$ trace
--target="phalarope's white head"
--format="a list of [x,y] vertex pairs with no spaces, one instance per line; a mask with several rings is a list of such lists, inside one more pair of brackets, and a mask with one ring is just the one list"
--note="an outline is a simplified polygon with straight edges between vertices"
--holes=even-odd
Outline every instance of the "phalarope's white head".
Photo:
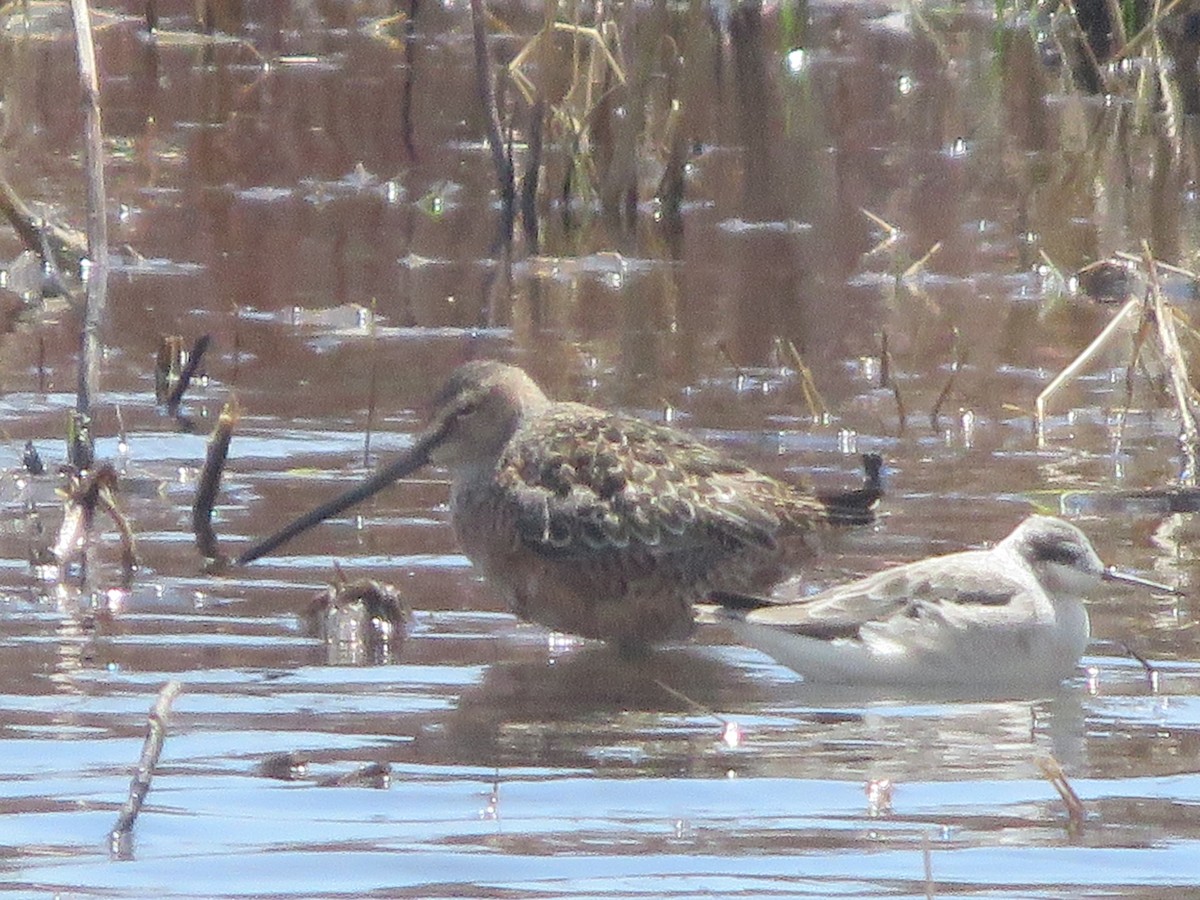
[[795,602],[778,604],[730,595],[716,595],[721,620],[729,624],[738,638],[812,680],[859,684],[928,685],[1043,685],[1056,683],[1073,672],[1089,639],[1089,618],[1082,601],[1105,579],[1174,592],[1171,588],[1105,567],[1087,537],[1077,527],[1056,517],[1032,515],[992,549],[960,552],[901,565]]

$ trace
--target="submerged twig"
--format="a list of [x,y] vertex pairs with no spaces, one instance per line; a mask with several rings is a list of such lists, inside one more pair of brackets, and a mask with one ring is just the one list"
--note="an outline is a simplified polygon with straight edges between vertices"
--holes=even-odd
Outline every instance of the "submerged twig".
[[73,277],[79,277],[81,260],[88,254],[86,238],[77,232],[42,220],[34,213],[4,178],[0,176],[0,213],[6,217],[26,248],[40,258],[44,268],[49,272],[60,272],[65,266]]
[[900,237],[900,229],[869,210],[861,207],[862,214],[884,231],[884,238],[865,254],[869,256],[893,245]]
[[131,781],[128,797],[109,835],[110,856],[115,859],[127,859],[130,855],[130,844],[134,825],[150,789],[152,778],[164,745],[171,705],[182,689],[181,682],[172,680],[163,686],[150,713],[147,724],[147,731],[137,769]]

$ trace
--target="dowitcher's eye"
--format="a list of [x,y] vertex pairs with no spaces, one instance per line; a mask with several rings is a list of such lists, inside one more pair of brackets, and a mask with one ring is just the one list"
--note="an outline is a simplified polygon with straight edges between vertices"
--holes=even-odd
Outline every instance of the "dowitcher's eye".
[[478,411],[481,405],[480,401],[477,400],[466,403],[459,407],[455,414],[457,419],[465,419],[470,417]]

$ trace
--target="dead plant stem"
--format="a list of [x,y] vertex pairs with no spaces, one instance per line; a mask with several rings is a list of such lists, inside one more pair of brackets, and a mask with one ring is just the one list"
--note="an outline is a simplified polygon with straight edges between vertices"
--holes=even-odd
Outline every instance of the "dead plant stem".
[[[81,93],[85,114],[84,158],[87,181],[87,240],[89,265],[87,269],[85,305],[81,338],[76,415],[85,420],[90,419],[92,398],[98,389],[99,347],[99,326],[106,302],[108,266],[108,244],[104,171],[104,153],[99,80],[90,11],[87,0],[71,0],[70,7],[74,25]],[[71,447],[72,462],[80,469],[91,465],[91,445],[85,448]]]

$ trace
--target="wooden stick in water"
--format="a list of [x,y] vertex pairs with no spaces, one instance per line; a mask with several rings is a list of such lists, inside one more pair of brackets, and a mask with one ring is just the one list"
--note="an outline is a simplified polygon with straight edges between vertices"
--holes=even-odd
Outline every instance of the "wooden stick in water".
[[150,789],[152,778],[162,752],[171,704],[183,688],[179,681],[169,681],[160,691],[148,718],[147,731],[137,769],[131,781],[129,795],[109,835],[110,856],[115,859],[130,859],[132,830]]
[[203,557],[219,566],[225,561],[219,549],[218,541],[211,522],[213,508],[219,491],[222,474],[234,428],[240,416],[240,408],[232,401],[223,408],[209,442],[205,462],[198,484],[192,512],[193,528],[198,549]]

